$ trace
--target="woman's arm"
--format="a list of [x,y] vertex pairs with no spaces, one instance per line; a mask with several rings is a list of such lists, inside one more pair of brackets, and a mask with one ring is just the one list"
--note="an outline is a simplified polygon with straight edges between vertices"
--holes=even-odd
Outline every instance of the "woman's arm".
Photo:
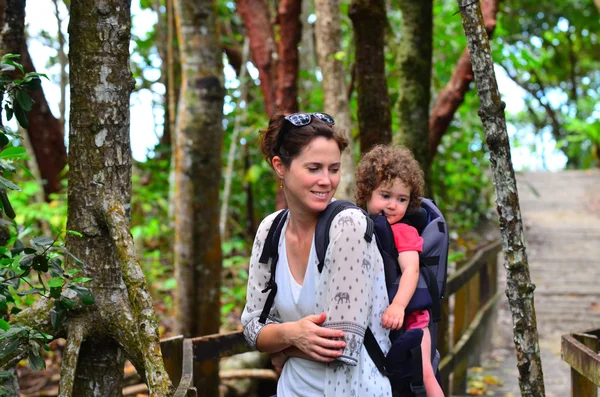
[[349,365],[357,365],[366,329],[370,324],[371,313],[378,313],[386,308],[382,305],[387,301],[382,260],[375,242],[367,243],[365,236],[367,221],[365,215],[355,208],[343,211],[334,218],[329,232],[330,242],[327,249],[323,271],[317,289],[317,309],[327,312],[328,319],[323,326],[343,331],[347,346],[338,360]]
[[259,319],[265,304],[268,293],[263,291],[270,276],[270,266],[259,262],[263,247],[269,230],[277,213],[270,215],[264,219],[258,229],[254,243],[250,260],[246,304],[241,318],[245,337],[248,343],[259,350],[271,353],[278,352],[293,345],[301,350],[310,358],[316,361],[330,361],[336,356],[339,349],[346,345],[343,341],[331,340],[344,336],[342,332],[321,327],[320,325],[326,318],[319,316],[308,316],[296,322],[282,323],[275,307],[272,307],[265,324],[260,323]]

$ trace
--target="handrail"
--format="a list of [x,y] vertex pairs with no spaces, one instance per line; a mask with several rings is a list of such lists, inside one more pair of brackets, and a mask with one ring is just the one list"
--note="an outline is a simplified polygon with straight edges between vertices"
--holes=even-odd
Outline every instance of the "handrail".
[[572,385],[572,395],[582,396],[580,397],[597,396],[597,387],[600,387],[600,357],[599,353],[600,345],[600,329],[593,329],[565,335],[562,335],[561,342],[561,355],[563,360],[571,367]]
[[471,259],[464,265],[454,273],[448,277],[446,288],[446,295],[449,296],[454,294],[472,278],[487,262],[491,254],[497,254],[501,246],[501,242],[497,240],[479,249]]

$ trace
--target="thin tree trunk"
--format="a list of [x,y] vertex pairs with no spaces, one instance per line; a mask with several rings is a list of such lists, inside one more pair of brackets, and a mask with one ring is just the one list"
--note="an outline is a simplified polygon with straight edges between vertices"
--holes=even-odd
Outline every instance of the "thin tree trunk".
[[[219,44],[219,35],[216,17],[216,0],[175,0],[176,20],[183,74],[177,124],[176,175],[175,244],[174,248],[175,270],[178,287],[176,293],[176,331],[187,337],[218,333],[220,321],[221,242],[219,232],[219,192],[221,177],[221,158],[223,137],[222,114],[224,97],[222,53]],[[195,384],[203,389],[203,396],[218,396],[219,372],[218,359],[195,365]]]
[[66,69],[68,60],[65,51],[65,38],[62,29],[62,21],[60,17],[59,4],[59,0],[53,0],[55,8],[55,14],[57,22],[57,28],[58,42],[59,46],[57,50],[60,68],[60,84],[59,121],[63,136],[64,136],[64,131],[66,107],[66,89],[68,82],[68,78]]
[[[453,74],[450,80],[444,89],[438,94],[436,102],[431,112],[429,119],[429,152],[432,160],[434,158],[442,138],[453,119],[455,113],[460,106],[464,101],[465,95],[468,91],[473,79],[473,74],[471,60],[467,47],[466,47],[457,63]],[[485,28],[489,38],[492,35],[496,26],[496,17],[500,0],[482,0],[482,10],[484,18]]]
[[387,27],[385,0],[352,0],[349,11],[349,15],[353,25],[355,34],[356,89],[358,97],[358,119],[360,139],[360,153],[365,154],[373,145],[390,143],[392,138],[390,101],[388,92],[385,68],[384,50],[385,42],[385,31]]
[[349,146],[347,150],[342,156],[342,175],[336,196],[342,199],[353,200],[354,196],[354,173],[355,169],[354,152],[351,131],[352,125],[346,87],[344,66],[341,59],[335,56],[341,51],[341,25],[340,4],[339,0],[315,0],[317,47],[318,61],[323,76],[322,85],[324,100],[324,111],[334,116],[336,121],[336,128],[344,132],[349,141]]
[[430,162],[429,148],[428,144],[429,128],[428,124],[430,96],[432,61],[433,19],[433,0],[400,0],[399,5],[402,12],[402,24],[400,48],[397,63],[400,72],[399,77],[398,101],[399,129],[398,134],[394,137],[394,141],[404,145],[410,149],[421,166],[425,173],[426,186],[428,186]]
[[301,37],[301,26],[300,17],[302,5],[302,0],[282,0],[279,4],[277,20],[279,24],[278,59],[277,70],[277,80],[276,103],[277,110],[284,113],[291,113],[298,112],[298,88],[297,84],[298,72],[298,47]]
[[[44,197],[47,201],[50,193],[54,193],[61,190],[61,171],[65,168],[67,161],[67,153],[64,138],[64,131],[59,120],[54,117],[49,107],[42,88],[30,93],[32,98],[35,102],[28,116],[29,124],[27,131],[32,148],[36,158],[41,177],[46,182],[43,186],[44,190]],[[35,72],[34,66],[31,60],[25,40],[24,39],[21,51],[21,62],[26,72]]]
[[506,290],[512,314],[515,346],[517,353],[517,365],[519,372],[519,381],[522,397],[543,397],[545,393],[537,330],[537,324],[534,305],[534,293],[535,286],[531,281],[526,251],[516,182],[510,154],[510,147],[504,113],[505,104],[501,100],[495,75],[488,37],[483,26],[483,16],[478,2],[467,0],[458,0],[463,20],[463,25],[473,66],[474,75],[481,104],[479,112],[486,134],[486,141],[489,147],[496,197],[507,275],[507,286]]
[[[230,145],[228,153],[225,175],[225,181],[223,190],[219,221],[219,231],[221,236],[221,240],[225,241],[227,234],[228,209],[231,192],[231,184],[233,177],[236,154],[239,134],[241,130],[241,122],[246,120],[248,105],[248,83],[246,80],[247,69],[245,64],[249,54],[249,44],[247,39],[244,40],[241,68],[238,78],[240,82],[240,97],[236,105],[237,112],[232,133]],[[244,108],[239,107],[241,103],[244,103]]]
[[250,52],[252,62],[259,71],[260,85],[265,105],[265,111],[269,117],[276,112],[277,57],[276,44],[269,9],[265,0],[237,0],[236,5],[245,27],[247,36],[250,41]]
[[[71,16],[69,25],[71,82],[71,99],[69,149],[68,229],[80,231],[84,237],[68,235],[66,244],[69,250],[83,261],[83,273],[94,280],[89,284],[95,299],[94,307],[83,310],[66,325],[69,337],[68,364],[61,367],[61,385],[59,396],[100,397],[120,396],[124,362],[127,355],[147,383],[152,396],[167,396],[172,389],[160,355],[157,324],[143,274],[135,256],[128,217],[131,193],[131,157],[129,127],[129,97],[134,85],[129,66],[129,47],[131,20],[129,0],[108,0],[99,3],[94,0],[81,0],[71,3]],[[77,266],[69,259],[65,267],[70,268]]]

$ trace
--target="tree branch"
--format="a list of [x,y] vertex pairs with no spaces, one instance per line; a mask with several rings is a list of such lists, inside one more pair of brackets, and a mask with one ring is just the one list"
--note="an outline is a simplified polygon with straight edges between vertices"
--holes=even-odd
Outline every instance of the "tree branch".
[[75,319],[69,324],[66,342],[62,357],[61,372],[58,397],[69,397],[72,395],[80,347],[88,332],[84,316],[79,318]]
[[128,293],[138,331],[138,335],[143,353],[144,367],[151,396],[168,396],[173,387],[166,372],[160,351],[160,343],[158,335],[158,326],[151,297],[146,286],[146,280],[138,261],[129,227],[129,221],[120,203],[114,201],[109,203],[109,209],[106,213],[106,221],[110,235],[114,242],[116,253],[121,265],[122,274]]
[[[471,59],[467,48],[465,48],[457,64],[454,72],[450,80],[444,89],[439,93],[429,119],[429,148],[432,160],[435,155],[442,138],[453,119],[455,113],[463,102],[466,94],[469,90],[473,77]],[[485,29],[489,37],[491,37],[496,27],[496,17],[500,0],[484,0],[482,3],[482,11],[485,25]]]

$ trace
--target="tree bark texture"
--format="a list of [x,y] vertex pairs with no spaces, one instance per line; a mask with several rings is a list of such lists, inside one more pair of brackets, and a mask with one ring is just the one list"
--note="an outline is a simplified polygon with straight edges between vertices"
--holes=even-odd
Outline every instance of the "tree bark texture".
[[507,133],[504,112],[505,105],[501,100],[493,67],[493,62],[488,37],[484,28],[483,17],[479,4],[468,0],[458,0],[466,36],[481,105],[479,112],[486,134],[486,141],[489,147],[496,197],[507,275],[507,286],[506,291],[513,319],[514,341],[517,353],[517,365],[519,372],[519,383],[522,396],[529,397],[541,397],[545,395],[534,304],[534,293],[535,286],[531,281],[525,246],[525,241],[519,204],[517,187],[511,160],[509,139]]
[[[432,160],[434,158],[442,138],[453,119],[455,113],[463,102],[473,80],[473,73],[470,55],[466,47],[457,63],[450,80],[444,89],[439,93],[435,104],[431,112],[429,119],[429,152]],[[500,0],[482,0],[482,11],[484,19],[485,29],[490,38],[496,26],[496,18],[498,11],[498,5]]]
[[[187,337],[218,333],[220,322],[220,285],[222,256],[219,229],[219,191],[222,174],[221,158],[223,139],[222,113],[225,93],[223,78],[222,52],[219,43],[215,0],[175,0],[177,30],[180,46],[182,73],[182,82],[177,125],[176,168],[175,181],[175,240],[174,253],[177,284],[176,301],[177,332]],[[204,396],[218,396],[218,359],[195,366],[195,384]]]
[[385,44],[385,31],[387,27],[385,0],[352,0],[349,11],[349,16],[352,21],[355,34],[355,42],[356,88],[358,99],[358,119],[360,139],[360,151],[362,155],[371,149],[374,145],[391,143],[392,138],[390,101],[388,91],[385,68],[384,50]]
[[250,50],[252,63],[255,65],[259,72],[260,86],[262,92],[265,105],[265,111],[270,118],[276,111],[277,57],[278,57],[275,38],[272,25],[270,14],[266,0],[237,0],[236,5],[246,30],[246,33],[250,41]]
[[349,141],[349,147],[342,156],[342,175],[336,196],[341,199],[354,200],[354,178],[355,164],[351,130],[352,125],[345,81],[345,74],[343,62],[335,56],[341,49],[341,25],[340,0],[315,0],[316,17],[316,42],[318,61],[323,76],[322,86],[324,101],[324,111],[334,116],[337,128],[345,134]]
[[403,144],[411,150],[424,171],[426,184],[429,179],[430,159],[428,142],[429,130],[428,124],[431,82],[433,26],[433,0],[400,0],[399,5],[402,12],[402,22],[401,39],[397,62],[399,72],[398,106],[399,130],[393,140],[397,143]]
[[[49,107],[42,88],[38,90],[30,92],[32,98],[35,102],[31,110],[28,115],[29,125],[27,131],[29,138],[40,172],[41,178],[46,182],[43,186],[45,199],[47,200],[50,193],[58,192],[61,188],[61,178],[60,174],[67,162],[67,154],[64,139],[64,131],[59,120],[54,117]],[[31,60],[26,43],[23,40],[21,52],[21,62],[26,72],[36,72],[35,68]]]
[[[125,236],[130,236],[128,215],[131,193],[131,155],[129,129],[129,99],[134,83],[129,67],[129,50],[131,19],[129,0],[80,0],[71,2],[69,30],[70,46],[71,96],[69,150],[68,229],[79,231],[84,237],[69,235],[66,242],[69,250],[82,261],[83,274],[94,279],[89,285],[95,299],[94,307],[83,310],[66,324],[68,338],[67,363],[61,370],[61,385],[59,396],[96,397],[120,396],[125,357],[130,359],[147,383],[152,396],[165,396],[169,394],[171,386],[160,356],[160,351],[152,351],[148,347],[159,343],[158,334],[147,318],[155,316],[143,281],[130,276],[133,258],[126,258],[122,255]],[[119,209],[122,213],[121,230],[117,233],[108,216]],[[69,259],[65,267],[72,268],[77,266]],[[143,305],[139,299],[147,299]]]
[[278,56],[276,106],[278,111],[285,113],[291,113],[298,112],[298,83],[297,85],[299,63],[298,56],[298,47],[301,37],[301,23],[300,18],[302,6],[302,0],[283,0],[279,3],[277,20],[279,24]]
[[20,54],[22,43],[24,39],[25,0],[0,0],[0,57],[8,53],[16,54]]

